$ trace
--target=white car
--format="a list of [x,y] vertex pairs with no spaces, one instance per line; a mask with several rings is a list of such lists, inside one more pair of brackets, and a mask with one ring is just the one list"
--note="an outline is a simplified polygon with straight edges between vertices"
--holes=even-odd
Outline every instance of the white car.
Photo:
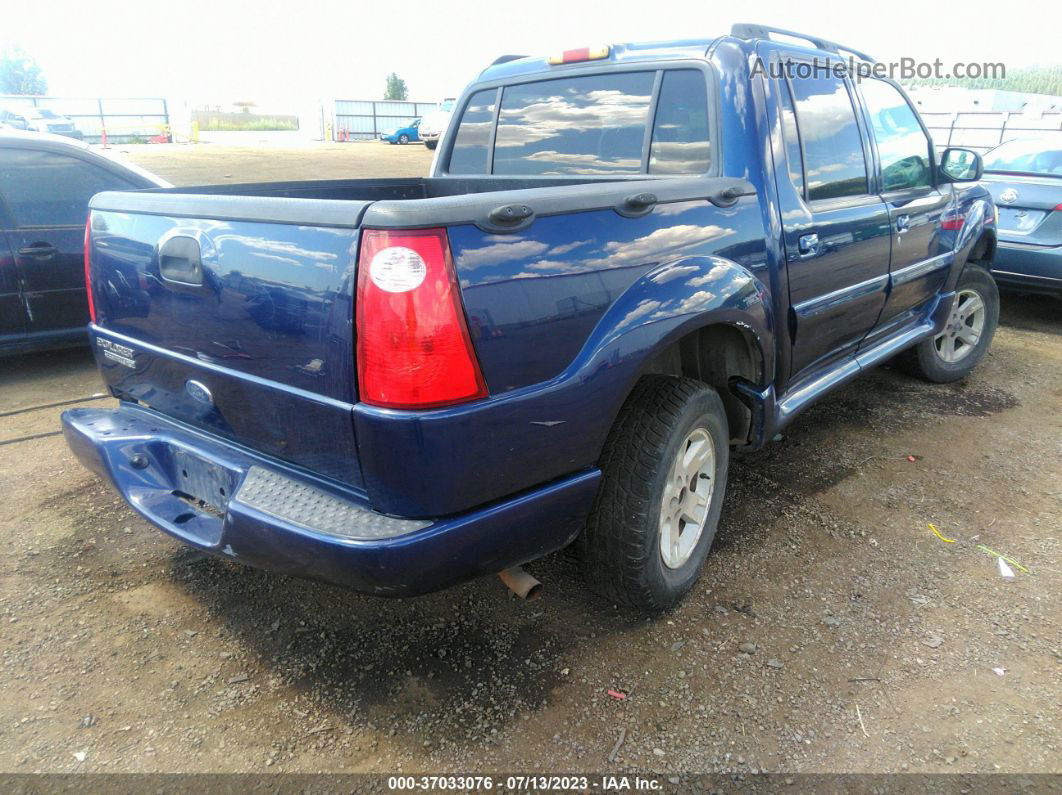
[[84,134],[77,129],[71,118],[47,108],[35,107],[26,111],[24,115],[27,123],[26,129],[39,132],[50,133],[82,140]]
[[424,115],[419,128],[419,137],[424,143],[428,150],[432,150],[436,148],[441,137],[448,125],[452,116],[456,98],[447,98],[440,105],[439,109],[428,113]]

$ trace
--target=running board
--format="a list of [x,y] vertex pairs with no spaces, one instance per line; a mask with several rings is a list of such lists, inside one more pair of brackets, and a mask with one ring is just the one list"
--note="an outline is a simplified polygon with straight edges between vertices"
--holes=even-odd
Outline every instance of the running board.
[[864,350],[840,360],[829,369],[785,394],[779,401],[776,397],[775,385],[771,383],[762,387],[739,378],[731,380],[730,388],[750,410],[752,418],[747,444],[739,445],[740,449],[753,450],[761,448],[809,405],[824,395],[891,357],[933,335],[943,328],[955,293],[951,292],[938,295],[920,323],[882,340]]
[[778,428],[782,427],[811,403],[827,392],[851,380],[866,370],[871,368],[932,334],[936,325],[931,321],[926,321],[880,343],[862,352],[841,361],[835,367],[788,394],[779,402],[777,408]]

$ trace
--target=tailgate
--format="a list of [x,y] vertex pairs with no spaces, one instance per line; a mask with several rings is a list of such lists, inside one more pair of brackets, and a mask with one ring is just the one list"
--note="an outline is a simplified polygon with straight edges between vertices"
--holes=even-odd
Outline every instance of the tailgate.
[[[174,419],[354,486],[361,486],[351,412],[356,399],[353,339],[353,294],[359,218],[368,202],[182,195],[161,199],[145,194],[101,194],[92,201],[91,280],[96,312],[92,343],[105,380],[119,398],[137,401]],[[197,218],[177,213],[183,206],[195,211]]]

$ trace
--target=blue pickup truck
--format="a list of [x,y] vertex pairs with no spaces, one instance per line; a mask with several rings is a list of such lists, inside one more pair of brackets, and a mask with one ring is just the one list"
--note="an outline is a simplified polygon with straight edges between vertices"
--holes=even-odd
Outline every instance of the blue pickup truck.
[[917,112],[895,82],[857,74],[871,59],[825,39],[741,24],[721,38],[570,50],[550,58],[509,56],[482,72],[461,96],[428,178],[265,184],[102,193],[93,198],[87,232],[92,347],[118,409],[74,409],[62,415],[67,442],[84,464],[112,482],[136,511],[173,537],[233,561],[389,596],[419,594],[483,574],[504,572],[574,543],[592,585],[610,600],[651,613],[673,606],[693,585],[716,532],[731,453],[764,446],[810,403],[864,371],[901,353],[911,371],[937,383],[963,378],[985,355],[998,319],[998,296],[987,269],[996,245],[995,212],[976,153],[951,148],[938,157]]

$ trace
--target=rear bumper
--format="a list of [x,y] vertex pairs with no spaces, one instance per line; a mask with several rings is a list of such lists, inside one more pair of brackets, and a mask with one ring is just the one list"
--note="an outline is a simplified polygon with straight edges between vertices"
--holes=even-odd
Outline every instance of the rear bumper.
[[1062,292],[1062,246],[1046,247],[1017,243],[1001,240],[998,244],[992,266],[992,274],[1000,284],[1031,289]]
[[589,470],[496,504],[456,516],[433,520],[392,518],[371,510],[362,495],[313,477],[135,406],[116,409],[73,409],[62,414],[65,439],[83,465],[110,481],[140,515],[167,533],[201,550],[255,567],[321,580],[377,595],[404,596],[428,592],[541,557],[568,544],[581,529],[597,491],[600,471]]

